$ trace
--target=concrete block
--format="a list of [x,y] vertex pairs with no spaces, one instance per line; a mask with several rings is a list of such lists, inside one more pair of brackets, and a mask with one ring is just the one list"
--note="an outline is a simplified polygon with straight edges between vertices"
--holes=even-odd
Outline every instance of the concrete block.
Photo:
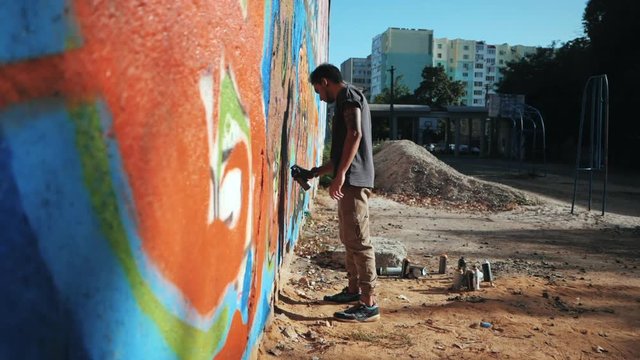
[[[375,250],[376,267],[394,267],[402,265],[402,260],[407,257],[407,250],[403,243],[397,240],[380,237],[372,237],[370,238]],[[333,262],[344,266],[345,258],[345,250],[344,246],[338,246],[333,249],[332,258]]]

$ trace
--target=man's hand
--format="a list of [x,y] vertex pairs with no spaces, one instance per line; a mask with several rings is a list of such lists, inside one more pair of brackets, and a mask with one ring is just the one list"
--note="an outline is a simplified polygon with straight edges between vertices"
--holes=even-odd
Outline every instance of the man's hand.
[[329,191],[331,198],[335,200],[340,200],[344,195],[342,192],[342,188],[344,184],[345,180],[345,174],[343,173],[338,173],[334,179],[332,180]]

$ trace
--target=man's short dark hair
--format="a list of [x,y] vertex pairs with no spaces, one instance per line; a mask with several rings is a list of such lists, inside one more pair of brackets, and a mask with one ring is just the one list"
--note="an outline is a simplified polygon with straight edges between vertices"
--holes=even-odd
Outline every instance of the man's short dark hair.
[[338,84],[342,83],[343,79],[340,70],[335,66],[331,64],[327,63],[323,63],[316,68],[309,76],[309,80],[312,84],[316,84],[320,83],[322,78],[326,78],[327,80]]

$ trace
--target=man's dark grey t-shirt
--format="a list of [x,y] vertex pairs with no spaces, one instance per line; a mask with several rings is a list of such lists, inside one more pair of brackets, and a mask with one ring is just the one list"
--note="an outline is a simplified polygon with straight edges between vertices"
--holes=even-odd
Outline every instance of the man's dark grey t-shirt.
[[371,119],[368,102],[362,92],[350,84],[346,84],[346,87],[341,90],[337,97],[335,114],[332,125],[332,135],[331,158],[334,168],[334,175],[338,168],[340,160],[342,156],[346,134],[346,126],[343,115],[343,111],[349,103],[361,109],[361,124],[362,136],[358,150],[346,174],[346,183],[353,186],[362,187],[373,188],[374,184],[374,170],[372,148]]

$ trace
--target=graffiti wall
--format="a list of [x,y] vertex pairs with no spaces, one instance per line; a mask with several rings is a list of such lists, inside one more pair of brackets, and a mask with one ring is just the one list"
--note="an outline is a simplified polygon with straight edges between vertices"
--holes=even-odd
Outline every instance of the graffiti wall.
[[307,81],[309,72],[327,59],[329,0],[109,0],[37,0],[3,2],[0,8],[0,251],[0,359],[228,359],[249,358],[254,352],[270,312],[279,267],[295,243],[310,199],[289,176],[289,167],[295,163],[310,167],[320,163],[325,129],[324,108]]

